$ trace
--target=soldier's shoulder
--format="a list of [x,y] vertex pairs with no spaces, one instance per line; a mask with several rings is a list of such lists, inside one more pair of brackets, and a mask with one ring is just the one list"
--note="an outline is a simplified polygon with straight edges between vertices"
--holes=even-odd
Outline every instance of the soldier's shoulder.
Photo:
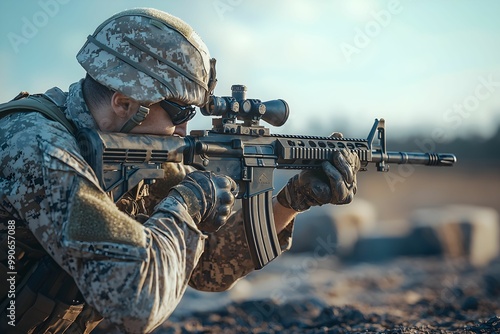
[[4,143],[16,138],[30,139],[34,142],[40,139],[50,142],[61,142],[74,141],[74,137],[67,131],[63,125],[55,121],[50,120],[39,112],[26,110],[14,113],[6,116],[0,119],[0,129],[2,133],[0,137],[0,141]]
[[48,149],[52,150],[67,151],[77,154],[79,151],[76,140],[61,124],[50,120],[38,112],[17,112],[0,119],[0,146],[2,147],[0,157],[0,162],[4,165],[12,164],[21,159],[26,163],[31,163],[38,164],[42,163],[44,154]]

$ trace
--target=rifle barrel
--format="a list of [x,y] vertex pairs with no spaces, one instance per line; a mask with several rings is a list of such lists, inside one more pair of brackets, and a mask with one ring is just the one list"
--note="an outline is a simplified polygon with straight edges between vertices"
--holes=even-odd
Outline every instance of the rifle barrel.
[[386,152],[385,157],[380,150],[373,150],[372,153],[373,162],[381,162],[401,164],[415,164],[433,166],[452,166],[458,160],[454,154],[446,153],[432,153],[410,152],[396,152],[394,151]]

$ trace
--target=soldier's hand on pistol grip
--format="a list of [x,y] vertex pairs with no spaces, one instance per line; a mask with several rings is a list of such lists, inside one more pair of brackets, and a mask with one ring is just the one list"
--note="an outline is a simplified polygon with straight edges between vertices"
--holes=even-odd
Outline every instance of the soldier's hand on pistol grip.
[[[277,196],[278,202],[285,207],[290,208],[298,212],[306,211],[312,206],[318,206],[330,203],[333,204],[346,204],[351,202],[357,190],[357,185],[356,174],[360,168],[360,161],[358,155],[347,150],[343,149],[334,152],[333,162],[323,162],[322,166],[322,170],[305,170],[291,178],[288,182],[286,186],[281,189]],[[331,137],[342,137],[341,133],[334,133]]]
[[187,205],[189,213],[200,230],[204,232],[214,232],[220,229],[226,223],[227,219],[231,213],[235,199],[233,192],[236,190],[236,183],[230,178],[223,175],[217,175],[213,173],[204,171],[195,171],[190,173],[176,186],[170,191],[169,196],[173,196]]

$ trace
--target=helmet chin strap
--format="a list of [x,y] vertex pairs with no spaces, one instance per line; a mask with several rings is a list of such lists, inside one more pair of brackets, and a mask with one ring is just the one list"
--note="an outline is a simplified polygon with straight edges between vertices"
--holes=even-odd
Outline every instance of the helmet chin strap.
[[142,123],[149,113],[150,109],[146,107],[142,106],[140,106],[138,111],[124,124],[120,130],[120,132],[124,133],[128,133],[129,132],[135,127],[141,124],[143,124]]

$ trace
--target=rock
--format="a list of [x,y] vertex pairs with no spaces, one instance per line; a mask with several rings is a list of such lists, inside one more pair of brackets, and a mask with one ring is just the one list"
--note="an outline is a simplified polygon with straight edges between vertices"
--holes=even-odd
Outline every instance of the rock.
[[464,205],[450,205],[445,207],[420,209],[412,213],[410,220],[414,227],[408,238],[404,252],[408,253],[433,254],[441,253],[451,258],[462,257],[467,257],[471,264],[478,267],[485,266],[499,254],[500,248],[500,226],[498,213],[492,208]]
[[484,274],[483,279],[485,290],[488,296],[490,296],[495,297],[500,296],[500,278],[493,274]]
[[293,252],[313,252],[321,242],[327,240],[332,240],[337,244],[336,251],[337,255],[344,255],[350,253],[359,238],[372,234],[376,227],[376,211],[373,205],[369,202],[360,198],[356,198],[352,203],[345,205],[326,205],[319,207],[312,207],[309,211],[299,214],[296,219],[293,243],[291,250]]
[[479,303],[477,298],[473,296],[468,296],[463,302],[461,306],[462,310],[466,311],[469,310],[477,310]]
[[399,236],[383,236],[375,235],[372,236],[361,238],[357,241],[353,249],[350,253],[343,254],[343,260],[354,262],[375,262],[388,260],[398,256],[403,255],[402,250],[405,246],[406,238]]

